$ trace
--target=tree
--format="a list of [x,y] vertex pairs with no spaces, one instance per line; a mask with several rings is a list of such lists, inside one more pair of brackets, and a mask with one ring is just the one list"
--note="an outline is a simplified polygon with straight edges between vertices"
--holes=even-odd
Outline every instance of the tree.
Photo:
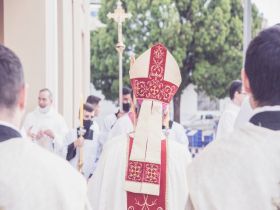
[[[157,42],[160,42],[165,44],[169,50],[171,50],[177,60],[182,60],[184,53],[184,47],[180,45],[179,39],[174,36],[174,31],[178,31],[180,26],[178,14],[174,5],[170,0],[161,0],[155,1],[139,0],[137,1],[129,0],[122,6],[132,14],[132,18],[125,22],[123,29],[125,44],[127,45],[124,54],[124,72],[123,76],[125,84],[129,85],[128,71],[129,63],[129,55],[132,51],[138,54],[142,53],[153,44]],[[92,33],[91,38],[91,51],[92,57],[91,61],[92,77],[92,81],[97,89],[101,89],[107,99],[116,99],[118,88],[118,64],[117,53],[113,49],[117,41],[117,26],[113,21],[108,19],[106,15],[114,9],[116,1],[114,0],[102,0],[99,15],[100,20],[108,26],[106,28],[102,28]]]
[[[215,41],[218,37],[223,39],[220,45],[214,46],[209,50],[205,50],[202,54],[198,52],[197,53],[199,60],[195,65],[195,69],[192,80],[197,86],[199,91],[204,91],[208,95],[215,98],[221,98],[228,95],[228,88],[231,80],[240,78],[240,71],[242,67],[243,31],[243,10],[242,6],[238,0],[229,1],[229,6],[227,9],[224,3],[223,12],[219,11],[221,9],[214,4],[218,2],[212,1],[208,6],[206,11],[208,18],[211,14],[215,14],[216,17],[220,15],[220,18],[215,19],[207,18],[203,24],[211,26],[207,33],[208,33],[207,37],[211,39],[200,41],[201,46],[211,46],[211,42],[220,43]],[[253,36],[256,35],[257,31],[261,28],[262,18],[259,14],[256,7],[253,4],[252,10],[253,24],[253,28],[252,32]],[[217,26],[222,19],[224,22],[225,30],[220,30],[220,35],[216,38],[215,30],[213,31],[211,27],[215,25]],[[200,40],[203,36],[203,31],[200,35]]]
[[[124,83],[129,84],[128,74],[129,60],[129,55],[132,51],[138,54],[142,53],[153,44],[159,42],[164,43],[165,45],[174,56],[180,67],[182,78],[182,83],[177,93],[174,98],[174,120],[180,122],[180,103],[182,91],[192,82],[196,84],[199,90],[203,90],[212,97],[221,97],[225,95],[225,86],[233,79],[237,78],[242,64],[242,10],[241,0],[140,0],[136,1],[132,0],[126,0],[123,5],[125,9],[132,13],[132,18],[125,22],[123,32],[125,36],[125,43],[127,46],[124,55]],[[107,99],[116,99],[118,88],[118,64],[117,53],[113,50],[114,46],[117,42],[117,33],[116,24],[111,20],[106,17],[107,13],[112,11],[115,7],[116,0],[102,0],[99,15],[100,20],[108,26],[92,33],[92,47],[91,45],[92,55],[91,65],[92,71],[92,81],[97,89],[101,89]],[[254,6],[254,27],[259,28],[261,20]]]

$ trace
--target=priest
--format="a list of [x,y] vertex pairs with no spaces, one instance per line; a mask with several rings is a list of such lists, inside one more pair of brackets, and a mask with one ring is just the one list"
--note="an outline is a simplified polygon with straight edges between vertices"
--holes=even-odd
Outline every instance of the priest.
[[102,154],[94,176],[89,180],[89,198],[94,210],[139,210],[143,209],[156,210],[184,210],[187,204],[188,192],[187,178],[186,177],[188,164],[191,160],[189,153],[179,144],[175,141],[166,141],[166,138],[162,132],[162,114],[167,104],[171,101],[181,82],[180,70],[175,60],[168,50],[161,44],[157,44],[145,52],[135,61],[130,70],[130,77],[133,90],[138,103],[138,116],[136,128],[134,133],[117,136],[106,144]]
[[190,209],[199,210],[280,210],[280,99],[280,25],[276,25],[260,32],[251,42],[246,52],[245,67],[244,75],[242,75],[245,91],[251,94],[250,103],[254,112],[248,123],[242,127],[234,130],[229,136],[220,141],[214,142],[206,148],[204,152],[193,161],[188,171],[188,184],[190,188]]
[[23,128],[24,128],[28,138],[35,143],[52,152],[56,154],[61,155],[62,150],[63,146],[63,141],[64,137],[68,131],[68,128],[64,119],[53,107],[53,97],[52,93],[48,88],[44,88],[39,91],[38,98],[38,107],[33,111],[27,114],[23,124]]
[[87,200],[86,185],[85,181],[81,175],[73,169],[66,161],[42,148],[26,139],[22,138],[18,129],[25,109],[26,99],[26,92],[22,65],[18,57],[12,51],[0,44],[0,172],[0,210],[82,210],[89,209]]

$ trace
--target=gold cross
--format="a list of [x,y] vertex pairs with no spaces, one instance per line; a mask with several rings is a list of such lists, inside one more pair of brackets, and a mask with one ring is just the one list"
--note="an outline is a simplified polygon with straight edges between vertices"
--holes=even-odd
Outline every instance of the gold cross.
[[[114,13],[108,13],[107,16],[110,19],[114,19],[114,20],[118,25],[118,45],[122,45],[123,45],[122,30],[122,23],[127,19],[131,17],[131,14],[129,13],[125,13],[125,11],[122,7],[122,4],[120,0],[117,3],[117,7],[114,11]],[[119,46],[121,47],[123,46]]]

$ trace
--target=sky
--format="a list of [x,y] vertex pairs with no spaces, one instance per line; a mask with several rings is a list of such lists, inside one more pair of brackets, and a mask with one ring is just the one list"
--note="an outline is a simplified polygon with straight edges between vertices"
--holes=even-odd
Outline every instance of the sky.
[[267,19],[268,22],[268,26],[271,26],[277,23],[280,23],[280,0],[251,0],[253,4],[254,2],[256,6],[257,6],[259,10],[263,15],[265,19]]

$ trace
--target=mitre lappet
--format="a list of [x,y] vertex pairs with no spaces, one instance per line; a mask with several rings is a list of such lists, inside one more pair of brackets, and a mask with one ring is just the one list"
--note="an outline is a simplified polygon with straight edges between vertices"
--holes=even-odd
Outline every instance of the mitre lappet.
[[169,104],[179,87],[181,82],[180,69],[175,59],[163,44],[157,44],[139,56],[131,66],[130,73],[130,78],[133,91],[136,99],[141,99],[142,102],[134,135],[134,140],[129,152],[126,171],[125,186],[125,190],[129,192],[159,196],[160,192],[161,180],[162,173],[166,173],[166,162],[162,156],[165,156],[166,161],[166,150],[163,152],[162,140],[166,140],[162,132],[162,112],[164,104]]

